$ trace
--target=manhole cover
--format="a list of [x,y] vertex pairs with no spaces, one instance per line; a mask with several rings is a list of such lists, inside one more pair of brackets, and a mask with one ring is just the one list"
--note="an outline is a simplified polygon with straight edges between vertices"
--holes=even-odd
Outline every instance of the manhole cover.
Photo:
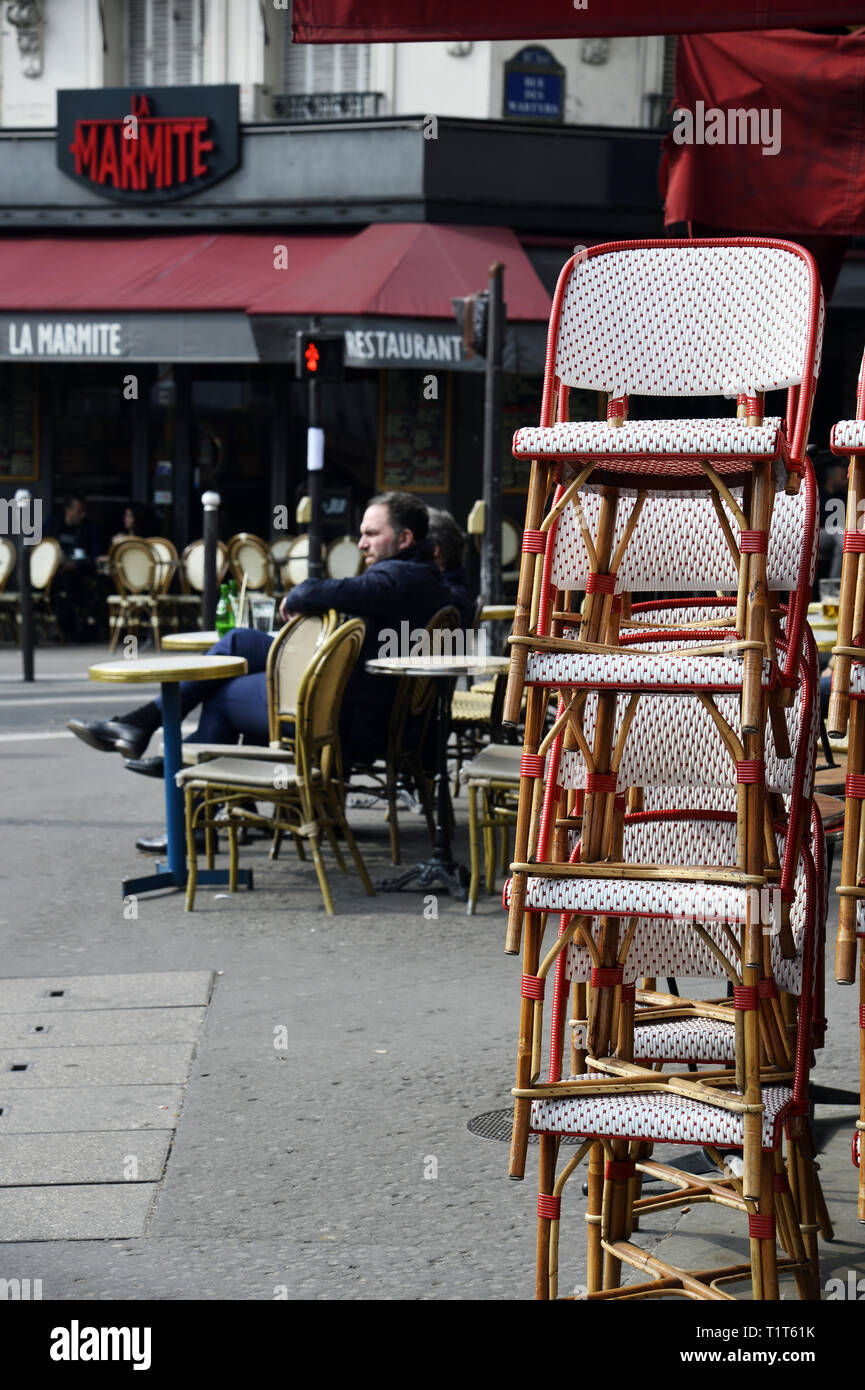
[[[484,1113],[471,1119],[467,1123],[468,1130],[479,1137],[510,1143],[511,1139],[513,1111],[509,1109]],[[563,1135],[560,1142],[565,1145],[577,1145],[582,1142],[577,1136]],[[535,1145],[538,1141],[538,1136],[529,1134],[529,1142]]]

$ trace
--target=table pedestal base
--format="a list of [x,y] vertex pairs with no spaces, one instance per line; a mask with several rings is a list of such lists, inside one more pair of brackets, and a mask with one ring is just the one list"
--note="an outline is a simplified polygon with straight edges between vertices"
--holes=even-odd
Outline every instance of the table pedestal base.
[[434,853],[431,858],[412,866],[393,879],[377,881],[374,885],[377,892],[391,892],[414,886],[424,889],[440,886],[450,893],[457,901],[467,901],[470,874],[466,867],[449,858]]
[[[134,896],[153,891],[163,891],[170,888],[186,889],[187,877],[185,873],[181,876],[172,872],[167,865],[157,864],[155,873],[122,881],[122,897]],[[225,869],[199,869],[196,882],[199,887],[214,886],[229,886],[229,871]],[[239,887],[254,888],[252,869],[239,869],[237,873],[237,882]]]

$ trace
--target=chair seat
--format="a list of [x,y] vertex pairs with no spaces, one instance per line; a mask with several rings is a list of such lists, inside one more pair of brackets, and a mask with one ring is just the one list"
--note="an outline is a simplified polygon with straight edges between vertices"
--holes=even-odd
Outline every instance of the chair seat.
[[[625,648],[609,653],[572,652],[529,652],[524,680],[527,685],[578,686],[623,690],[640,690],[648,687],[671,693],[699,690],[718,692],[739,692],[742,686],[744,665],[741,658],[720,653],[707,656],[691,656],[677,651],[645,652]],[[765,659],[762,664],[762,685],[767,688],[772,684],[773,665]]]
[[[865,697],[865,665],[856,658],[851,663],[849,692],[852,698],[861,698]],[[865,656],[865,650],[862,655]]]
[[735,1063],[735,1025],[721,1019],[698,1017],[640,1023],[638,1017],[634,1027],[634,1058],[675,1063],[700,1062]]
[[460,779],[464,784],[469,783],[510,782],[517,790],[520,782],[520,764],[522,756],[522,748],[516,745],[500,744],[490,744],[474,758],[460,769]]
[[615,429],[602,421],[561,422],[548,427],[524,427],[516,432],[512,446],[515,458],[595,459],[608,470],[647,477],[706,479],[699,460],[710,461],[720,475],[743,473],[743,466],[753,461],[779,458],[784,444],[780,417],[768,417],[761,425],[749,427],[745,421],[730,418],[630,421]]
[[[621,915],[669,919],[686,925],[720,920],[733,923],[745,921],[750,888],[718,883],[674,882],[661,879],[574,877],[544,877],[529,875],[527,880],[526,905],[527,910],[578,913],[589,915]],[[506,908],[510,906],[511,882],[509,878],[504,886],[503,903]]]
[[237,758],[293,762],[293,758],[289,753],[268,747],[247,744],[207,743],[184,742],[182,746],[182,761],[185,766],[191,766],[218,758]]
[[[558,1133],[585,1137],[603,1137],[741,1148],[744,1142],[744,1118],[742,1114],[673,1094],[638,1092],[621,1092],[595,1096],[540,1099],[532,1103],[531,1128],[534,1133]],[[792,1088],[780,1084],[762,1087],[762,1147],[773,1150],[780,1140],[780,1126],[793,1095]]]
[[857,450],[865,450],[865,420],[844,420],[836,423],[832,428],[830,435],[830,446],[833,452],[843,454]]
[[293,762],[239,757],[221,757],[182,769],[176,776],[177,786],[182,787],[191,784],[202,785],[250,787],[262,792],[282,792],[290,790],[298,784],[295,767]]

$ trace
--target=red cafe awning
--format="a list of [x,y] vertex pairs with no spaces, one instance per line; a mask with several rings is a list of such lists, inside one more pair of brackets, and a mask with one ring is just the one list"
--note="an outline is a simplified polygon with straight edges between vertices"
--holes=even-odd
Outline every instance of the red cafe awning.
[[803,238],[842,237],[865,234],[865,35],[832,36],[789,31],[754,35],[715,34],[683,38],[678,45],[675,106],[692,118],[675,117],[672,134],[666,138],[667,174],[665,222]]
[[717,5],[700,5],[691,0],[667,0],[660,4],[637,0],[590,0],[578,7],[567,0],[535,0],[531,6],[520,0],[393,0],[293,0],[293,28],[295,41],[309,43],[507,39],[535,41],[560,37],[677,34],[783,28],[812,24],[826,27],[865,22],[865,4],[860,0],[829,0],[821,5],[812,0],[720,0]]
[[0,237],[0,312],[115,312],[244,310],[255,300],[295,277],[307,276],[319,262],[353,239],[347,234],[283,235],[273,231],[266,234],[189,234],[142,236],[138,235]]
[[488,286],[490,265],[497,260],[505,265],[504,291],[509,321],[547,321],[552,301],[515,234],[510,229],[414,223],[374,224],[347,240],[305,274],[276,281],[273,288],[249,304],[251,315],[286,315],[309,314],[453,319],[452,299],[474,293]]

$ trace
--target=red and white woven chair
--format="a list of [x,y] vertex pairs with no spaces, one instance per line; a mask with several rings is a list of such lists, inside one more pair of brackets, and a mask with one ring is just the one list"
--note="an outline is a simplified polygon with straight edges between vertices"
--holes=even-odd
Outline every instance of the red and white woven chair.
[[[562,911],[559,940],[533,978],[523,979],[523,996],[532,999],[532,1073],[537,1076],[544,978],[555,977],[549,1082],[515,1087],[518,1109],[532,1101],[531,1129],[546,1134],[579,1133],[605,1142],[609,1194],[597,1158],[590,1166],[589,1289],[600,1289],[603,1227],[622,1243],[630,1233],[639,1183],[633,1164],[679,1186],[682,1196],[662,1204],[724,1199],[729,1183],[699,1184],[647,1159],[649,1141],[698,1142],[712,1150],[744,1145],[745,1119],[721,1105],[705,1085],[685,1076],[672,1083],[675,1094],[618,1091],[599,1095],[597,1074],[573,1084],[582,1070],[591,1018],[578,1020],[570,1081],[561,1087],[564,1012],[571,984],[578,1001],[586,983],[616,989],[608,1040],[615,1046],[617,1060],[609,1066],[620,1088],[632,1062],[736,1063],[736,1082],[742,1080],[736,1037],[744,1009],[757,1002],[756,991],[741,988],[742,955],[729,923],[746,920],[742,889],[726,887],[701,900],[680,883],[593,879],[576,885],[540,879],[528,881],[532,911]],[[756,1297],[777,1297],[774,1267],[774,1226],[766,1211],[777,1200],[781,1238],[802,1297],[815,1297],[817,1219],[826,1221],[805,1116],[803,1066],[815,1040],[814,989],[825,924],[825,890],[813,872],[810,844],[789,856],[802,807],[809,805],[819,729],[813,645],[788,720],[793,756],[786,760],[767,748],[767,783],[786,815],[772,827],[782,891],[792,899],[793,958],[781,950],[781,934],[773,929],[760,997],[773,1000],[774,1017],[763,1018],[764,1044],[781,1077],[785,1063],[766,1031],[797,1036],[787,1050],[788,1067],[794,1055],[798,1089],[771,1079],[762,1087],[761,1196],[750,1226],[753,1238],[765,1243],[751,1253]],[[624,784],[660,778],[664,786],[649,788],[647,800],[660,795],[667,808],[702,782],[730,808],[711,811],[652,810],[625,817],[619,843],[623,861],[735,865],[737,856],[736,785],[719,731],[702,706],[682,705],[689,716],[673,740],[664,738],[656,716],[659,702],[647,702],[635,715],[619,769]],[[576,1161],[552,1185],[551,1151],[542,1147],[538,1296],[555,1296],[559,1194]],[[636,991],[632,980],[654,974],[731,978],[735,1001],[691,1002]],[[602,961],[603,935],[613,913],[628,918],[628,928],[613,965]],[[714,1278],[742,1279],[748,1268],[737,1266],[697,1281],[682,1275],[690,1296],[711,1297]],[[564,754],[558,781],[582,781],[587,773],[577,754]],[[794,1190],[790,1199],[779,1146],[781,1114],[790,1117],[788,1170]],[[619,1281],[619,1257],[607,1245],[606,1284]],[[816,816],[811,823],[821,876],[824,872],[821,823]],[[792,998],[803,993],[803,980],[809,982],[798,1015]],[[632,1262],[641,1265],[643,1254],[627,1246]],[[585,726],[597,715],[590,699]],[[588,1067],[604,1066],[597,1050]],[[648,1073],[634,1072],[644,1088]],[[545,1282],[549,1257],[551,1286]],[[647,1197],[643,1209],[658,1203]]]
[[865,798],[865,597],[865,437],[865,359],[864,355],[857,390],[857,419],[838,422],[831,431],[831,449],[837,454],[849,454],[848,488],[838,625],[827,724],[829,737],[848,736],[843,853],[839,888],[840,904],[835,963],[836,981],[851,985],[856,979],[858,950],[859,1000],[860,1111],[852,1144],[853,1163],[859,1169],[857,1214],[860,1222],[865,1222],[865,1164],[862,1160],[862,1135],[865,1130],[865,816],[862,809]]
[[[596,922],[581,946],[572,941],[555,956],[547,1078],[518,1093],[531,1103],[530,1130],[540,1136],[537,1297],[557,1297],[558,1234],[563,1188],[582,1158],[589,1152],[587,1285],[590,1297],[681,1295],[692,1298],[724,1297],[720,1284],[751,1278],[754,1299],[778,1298],[777,1232],[786,1254],[779,1267],[793,1274],[801,1298],[820,1297],[815,1278],[818,1202],[807,1120],[808,1068],[812,1045],[819,892],[811,850],[806,843],[799,853],[793,914],[798,953],[793,961],[784,960],[772,939],[773,962],[786,1000],[798,996],[798,1009],[789,1011],[795,1040],[793,1066],[762,1084],[760,1124],[761,1178],[757,1200],[748,1200],[737,1177],[725,1170],[720,1151],[746,1147],[746,1100],[731,1084],[735,1072],[727,1072],[727,1088],[709,1089],[712,1073],[664,1073],[665,1085],[647,1088],[645,1067],[590,1057],[588,1074],[568,1077],[563,1055],[568,996],[572,984],[595,969],[587,943],[603,929]],[[635,1246],[630,1238],[638,1218],[653,1209],[717,1200],[747,1215],[751,1260],[700,1271],[683,1271]],[[693,920],[690,936],[683,919],[675,923],[646,915],[636,919],[627,957],[632,972],[674,969],[678,975],[742,977],[727,923]],[[705,1146],[722,1171],[717,1179],[696,1179],[648,1158],[648,1147],[657,1142]],[[704,1019],[701,1051],[716,1055],[699,1059],[727,1063],[728,1014],[750,1007],[749,990],[737,982],[734,986],[734,1010],[719,1000],[716,1020]],[[735,816],[727,812],[724,820],[701,825],[698,820],[684,821],[701,840],[713,836],[720,855],[735,848]],[[642,815],[625,826],[637,836],[631,852],[652,851],[669,827]],[[626,1033],[638,997],[632,984],[618,987],[618,1030]],[[648,1034],[639,1044],[641,1052],[668,1051],[671,1030],[656,1023],[644,1025]],[[584,1142],[557,1175],[556,1162],[561,1135],[577,1136]],[[636,1194],[642,1173],[660,1179],[677,1190],[641,1198]],[[652,1274],[652,1282],[620,1288],[622,1262]],[[619,1089],[598,1093],[597,1081],[611,1070]],[[789,1141],[786,1170],[781,1147],[785,1131]],[[696,1036],[692,1031],[682,1051],[692,1051]]]

